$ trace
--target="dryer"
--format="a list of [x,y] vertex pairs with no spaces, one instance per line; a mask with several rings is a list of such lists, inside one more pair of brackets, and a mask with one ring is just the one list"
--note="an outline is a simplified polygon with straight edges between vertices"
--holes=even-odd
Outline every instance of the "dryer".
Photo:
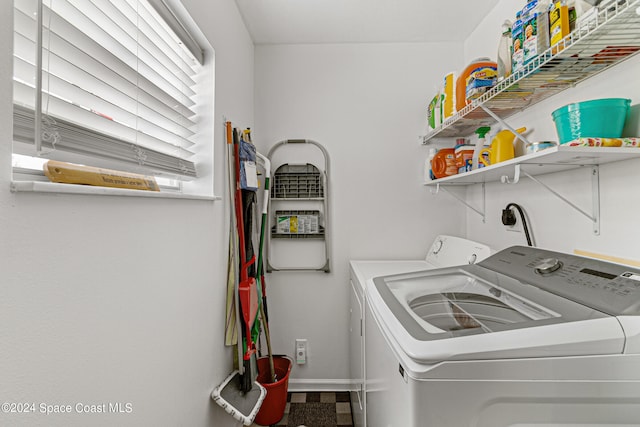
[[362,427],[366,425],[366,404],[365,365],[366,361],[365,346],[365,337],[366,323],[364,317],[365,303],[365,294],[364,289],[366,282],[374,277],[408,272],[421,271],[451,266],[471,264],[486,258],[491,254],[490,248],[483,244],[454,236],[440,235],[435,238],[428,251],[425,259],[421,260],[354,260],[350,262],[350,353],[351,403],[354,427]]
[[640,421],[640,271],[625,266],[529,247],[512,247],[496,253],[478,264],[377,277],[369,280],[366,286],[366,409],[368,426],[437,427],[518,427],[639,426]]

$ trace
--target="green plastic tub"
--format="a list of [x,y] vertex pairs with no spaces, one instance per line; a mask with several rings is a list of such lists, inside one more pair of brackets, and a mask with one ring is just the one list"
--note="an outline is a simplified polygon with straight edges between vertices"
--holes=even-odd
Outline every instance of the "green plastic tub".
[[618,138],[622,136],[622,132],[630,106],[631,100],[623,98],[604,98],[570,104],[553,111],[552,116],[554,120],[560,143],[563,144],[582,137]]

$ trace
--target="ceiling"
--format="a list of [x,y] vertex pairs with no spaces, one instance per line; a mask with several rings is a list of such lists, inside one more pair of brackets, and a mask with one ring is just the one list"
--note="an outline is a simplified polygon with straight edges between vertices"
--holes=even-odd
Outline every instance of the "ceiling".
[[242,17],[255,44],[361,43],[463,41],[468,36],[490,10],[497,4],[499,0],[236,0]]

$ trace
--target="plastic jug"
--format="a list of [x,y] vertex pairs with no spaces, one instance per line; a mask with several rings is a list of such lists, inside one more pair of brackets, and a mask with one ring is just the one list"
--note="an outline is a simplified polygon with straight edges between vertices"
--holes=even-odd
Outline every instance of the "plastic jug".
[[497,63],[487,58],[478,58],[471,63],[461,72],[456,81],[456,86],[455,90],[456,102],[455,106],[458,112],[471,102],[467,95],[474,93],[473,97],[478,97],[487,90],[494,86],[497,81]]
[[434,156],[431,163],[433,175],[434,175],[436,179],[454,175],[458,173],[458,169],[456,165],[455,152],[454,148],[444,148],[439,150]]
[[[480,151],[479,161],[483,163],[486,166],[493,165],[503,161],[513,159],[515,155],[514,148],[514,144],[515,134],[508,130],[500,130],[492,141],[490,148],[485,148]],[[488,163],[482,155],[486,151],[489,155],[489,161]],[[517,129],[517,133],[523,133],[527,129],[524,127]]]

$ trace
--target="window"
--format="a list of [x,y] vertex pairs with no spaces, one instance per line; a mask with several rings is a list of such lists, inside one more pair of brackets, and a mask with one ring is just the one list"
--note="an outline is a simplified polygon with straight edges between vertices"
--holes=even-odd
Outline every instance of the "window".
[[156,176],[194,192],[211,194],[212,183],[193,185],[200,180],[211,177],[213,134],[202,129],[211,127],[213,100],[213,63],[210,45],[203,53],[201,33],[194,34],[194,22],[184,22],[184,9],[178,13],[162,0],[14,0],[14,172],[32,169],[33,158],[59,160]]

